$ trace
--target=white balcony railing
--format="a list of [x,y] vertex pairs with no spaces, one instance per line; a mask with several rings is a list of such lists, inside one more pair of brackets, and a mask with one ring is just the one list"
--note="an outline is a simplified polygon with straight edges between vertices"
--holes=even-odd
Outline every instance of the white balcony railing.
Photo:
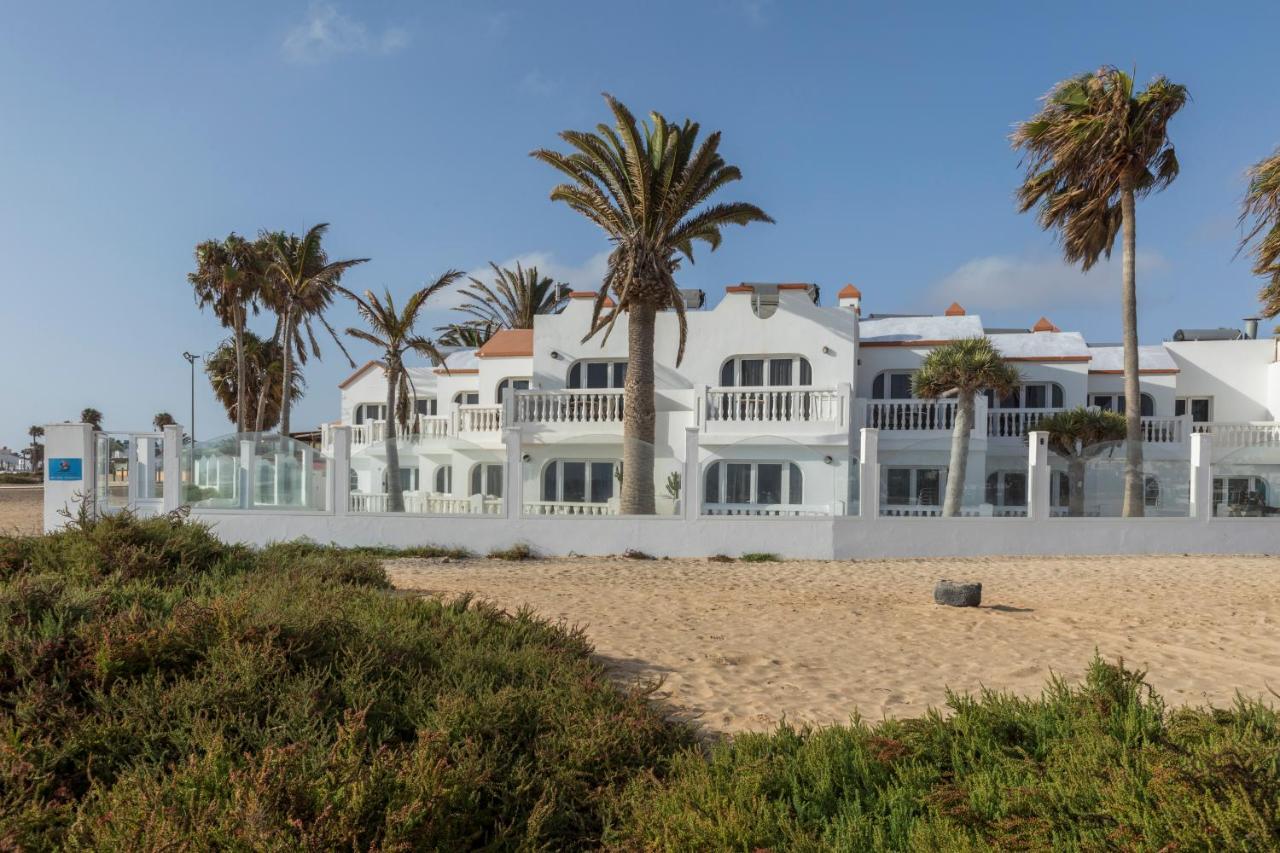
[[[405,425],[395,424],[395,434],[398,440],[411,442],[426,439],[447,437],[450,433],[450,418],[446,416],[419,416]],[[359,447],[384,441],[388,436],[388,426],[386,421],[370,421],[366,423],[350,425],[352,447]],[[333,425],[325,424],[321,426],[322,436],[322,446],[326,451],[333,446],[332,432]]]
[[618,505],[616,501],[594,503],[561,501],[536,501],[523,503],[524,516],[605,516],[618,514]]
[[457,423],[458,433],[469,432],[498,432],[502,426],[502,405],[459,405],[457,411]]
[[1224,448],[1267,447],[1280,447],[1280,422],[1192,422],[1191,431],[1195,433],[1207,433],[1212,436],[1215,447]]
[[[484,497],[477,495],[464,498],[419,492],[404,492],[404,512],[412,514],[474,514],[501,515],[503,503],[501,498]],[[390,496],[386,493],[373,493],[351,492],[349,498],[349,511],[355,513],[379,513],[388,511]]]
[[958,405],[955,400],[928,400],[911,399],[907,400],[864,400],[864,424],[868,427],[886,431],[923,431],[948,432],[952,430]]
[[517,423],[552,424],[592,423],[623,423],[623,393],[621,389],[594,389],[589,390],[555,391],[516,391],[514,398],[514,417]]
[[1143,439],[1146,443],[1166,444],[1171,443],[1181,443],[1187,441],[1189,430],[1189,420],[1184,417],[1144,417],[1140,419]]
[[843,422],[841,396],[836,389],[798,388],[732,388],[722,387],[707,389],[705,413],[707,422],[782,423],[828,422],[838,424]]
[[817,517],[837,514],[830,505],[765,504],[703,503],[703,514],[711,516],[738,516]]
[[988,411],[987,420],[987,436],[995,438],[1020,438],[1028,432],[1034,429],[1036,424],[1043,418],[1057,413],[1062,410],[1052,409],[997,409]]

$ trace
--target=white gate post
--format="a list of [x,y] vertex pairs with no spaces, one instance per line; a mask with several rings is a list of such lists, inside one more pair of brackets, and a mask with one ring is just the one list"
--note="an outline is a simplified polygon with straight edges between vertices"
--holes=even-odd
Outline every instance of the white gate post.
[[45,425],[43,511],[43,530],[49,532],[63,528],[68,520],[59,513],[64,509],[75,515],[78,510],[77,504],[85,501],[91,515],[98,515],[94,485],[96,467],[94,430],[91,425],[58,423]]
[[181,453],[183,430],[181,425],[171,424],[163,427],[162,433],[163,471],[163,496],[162,509],[166,514],[177,510],[184,502],[183,497],[184,487],[181,468]]
[[254,482],[255,442],[251,440],[241,440],[238,476],[240,487],[240,508],[245,509],[252,509],[254,501],[254,496],[252,492]]
[[1042,431],[1029,431],[1028,436],[1027,515],[1028,520],[1048,520],[1051,515],[1051,473],[1048,457],[1049,449],[1048,445],[1049,433]]
[[859,515],[865,521],[873,521],[879,518],[880,488],[880,466],[878,460],[878,429],[865,427],[860,430],[859,478]]
[[1190,514],[1192,518],[1201,521],[1207,521],[1211,518],[1213,511],[1212,499],[1213,495],[1211,466],[1212,448],[1212,436],[1208,433],[1193,433],[1190,438]]
[[338,426],[331,429],[332,453],[330,461],[330,481],[328,489],[328,505],[326,509],[334,515],[346,515],[349,509],[350,491],[350,462],[351,428],[347,426]]
[[680,494],[682,514],[685,522],[696,521],[700,513],[701,489],[699,456],[700,450],[698,426],[690,426],[685,428],[685,456],[682,476],[683,480]]
[[504,420],[503,439],[505,450],[505,463],[503,467],[503,502],[504,516],[509,520],[518,519],[522,514],[523,490],[522,452],[520,428],[514,425],[511,416],[512,412],[513,392],[509,391],[504,400]]

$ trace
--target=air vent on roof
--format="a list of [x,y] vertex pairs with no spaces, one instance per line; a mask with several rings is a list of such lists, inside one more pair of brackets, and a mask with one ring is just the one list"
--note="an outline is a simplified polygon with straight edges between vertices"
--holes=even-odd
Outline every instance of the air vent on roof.
[[1174,332],[1173,341],[1214,341],[1237,340],[1241,338],[1242,334],[1239,330],[1228,328],[1218,328],[1214,329],[1179,329]]
[[703,308],[705,301],[705,294],[703,290],[699,289],[681,289],[680,292],[686,310],[697,310]]

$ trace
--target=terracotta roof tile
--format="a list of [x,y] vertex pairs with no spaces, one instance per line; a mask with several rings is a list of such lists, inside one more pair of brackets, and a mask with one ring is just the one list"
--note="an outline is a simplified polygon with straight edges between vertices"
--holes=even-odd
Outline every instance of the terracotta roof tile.
[[861,298],[862,295],[859,289],[850,283],[845,285],[838,293],[838,298]]
[[533,352],[533,329],[505,329],[498,331],[481,347],[477,350],[476,355],[481,358],[490,358],[532,356]]
[[965,316],[967,311],[957,302],[953,302],[944,312],[945,316]]

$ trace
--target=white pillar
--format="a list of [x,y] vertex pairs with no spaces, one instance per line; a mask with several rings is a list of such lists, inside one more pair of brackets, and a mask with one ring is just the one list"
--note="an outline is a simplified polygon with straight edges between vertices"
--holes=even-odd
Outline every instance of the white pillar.
[[350,426],[338,426],[333,428],[331,434],[332,446],[329,470],[330,478],[328,489],[328,511],[336,515],[346,515],[349,509],[350,491],[350,462],[351,430]]
[[[503,439],[505,450],[505,463],[503,467],[503,476],[504,516],[510,520],[518,519],[522,515],[523,491],[523,464],[520,429],[514,426],[506,426],[503,430]],[[511,425],[513,422],[510,416],[512,411],[513,392],[508,391],[504,398],[504,424]]]
[[301,450],[301,469],[299,473],[299,489],[303,507],[310,508],[312,503],[312,493],[314,477],[313,473],[315,450],[309,445],[304,445]]
[[851,430],[855,419],[854,403],[855,403],[850,384],[842,382],[837,384],[837,405],[839,410],[837,414],[841,424],[847,430]]
[[255,442],[251,440],[241,440],[240,445],[240,453],[238,477],[240,488],[240,508],[249,509],[253,508],[254,498],[253,489],[255,477]]
[[59,513],[65,509],[74,516],[79,510],[82,502],[86,503],[92,515],[97,513],[94,491],[95,461],[95,440],[93,427],[86,424],[58,424],[45,425],[45,468],[43,498],[43,526],[46,533],[63,528],[69,520]]
[[859,475],[859,512],[862,520],[873,521],[879,518],[880,486],[880,466],[878,460],[878,430],[874,428],[862,428],[860,432]]
[[1042,431],[1030,431],[1028,435],[1027,518],[1033,520],[1048,520],[1051,516],[1051,470],[1049,464],[1049,433]]
[[162,449],[163,455],[163,497],[162,510],[166,513],[173,512],[186,502],[183,499],[184,487],[181,468],[181,454],[183,430],[180,425],[174,424],[163,427]]
[[681,500],[682,513],[685,521],[696,521],[700,513],[701,493],[699,427],[690,426],[685,428],[685,456],[682,475]]
[[1190,489],[1191,503],[1190,512],[1191,518],[1201,521],[1207,521],[1211,518],[1213,511],[1212,499],[1213,495],[1211,466],[1212,448],[1212,436],[1208,433],[1193,433],[1190,439]]

